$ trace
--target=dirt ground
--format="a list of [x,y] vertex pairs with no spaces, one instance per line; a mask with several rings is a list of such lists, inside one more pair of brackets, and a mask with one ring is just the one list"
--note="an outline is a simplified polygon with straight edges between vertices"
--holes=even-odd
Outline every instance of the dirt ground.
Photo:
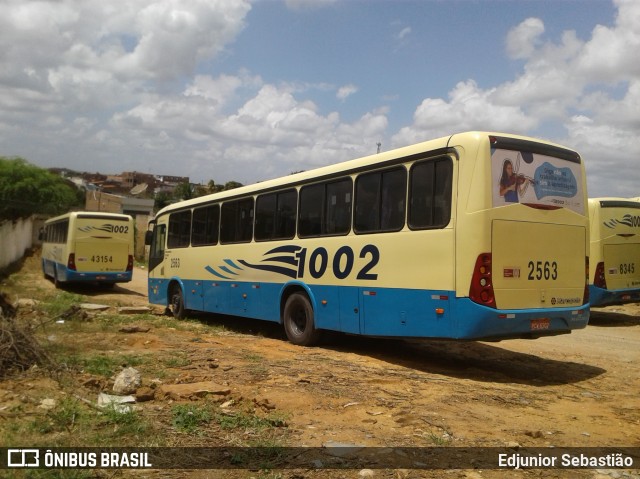
[[[244,319],[206,315],[196,316],[202,326],[197,333],[147,321],[148,331],[129,334],[108,331],[100,337],[79,338],[88,348],[115,349],[134,354],[174,354],[189,360],[180,372],[180,383],[210,381],[229,388],[231,392],[225,399],[250,398],[255,404],[286,413],[290,445],[318,447],[339,444],[374,446],[546,447],[551,446],[610,447],[640,447],[640,303],[592,309],[589,327],[571,334],[534,340],[512,340],[492,343],[413,340],[384,340],[332,335],[320,347],[299,347],[288,343],[279,325]],[[373,471],[373,477],[460,477],[472,479],[499,477],[575,477],[594,478],[639,477],[638,470],[600,470],[469,471]],[[145,269],[135,269],[133,281],[108,291],[86,288],[74,290],[92,302],[111,305],[147,306]],[[22,394],[37,394],[29,377],[0,382],[0,411]],[[53,292],[54,286],[37,272],[37,258],[29,258],[22,270],[31,288]],[[362,471],[320,472],[304,474],[283,472],[280,477],[368,477]],[[145,408],[162,409],[163,403],[157,399],[143,404]],[[219,477],[201,470],[193,477]],[[29,297],[29,290],[24,290],[20,297]],[[258,477],[254,472],[242,477]],[[158,477],[177,477],[167,473]]]

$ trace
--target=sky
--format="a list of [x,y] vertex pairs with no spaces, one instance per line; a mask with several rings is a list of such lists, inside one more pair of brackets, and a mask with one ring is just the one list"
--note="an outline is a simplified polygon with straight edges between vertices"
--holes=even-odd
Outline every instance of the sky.
[[0,0],[0,157],[22,157],[34,165],[113,174],[128,171],[187,177],[194,183],[237,181],[248,184],[375,153],[377,149],[388,150],[466,130],[484,130],[523,134],[554,141],[578,151],[586,164],[589,196],[640,197],[640,0],[113,0]]

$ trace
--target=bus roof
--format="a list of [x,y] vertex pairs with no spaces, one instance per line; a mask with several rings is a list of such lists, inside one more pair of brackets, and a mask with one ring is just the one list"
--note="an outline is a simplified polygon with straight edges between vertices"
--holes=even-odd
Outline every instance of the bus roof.
[[376,165],[380,167],[399,159],[411,160],[414,155],[416,160],[426,152],[433,155],[446,154],[455,145],[471,141],[479,141],[495,135],[514,139],[540,143],[570,151],[566,147],[540,139],[513,134],[484,131],[470,131],[455,134],[375,154],[330,165],[237,188],[177,202],[166,206],[156,213],[156,218],[175,210],[188,208],[205,203],[211,203],[254,193],[280,189],[296,185],[324,180],[338,175],[354,173],[361,169]]
[[108,219],[117,219],[121,220],[130,219],[132,216],[116,213],[103,212],[89,211],[73,211],[75,212],[70,212],[54,217],[50,218],[45,221],[45,224],[51,223],[63,220],[68,218],[75,217],[81,217],[85,216],[93,218]]

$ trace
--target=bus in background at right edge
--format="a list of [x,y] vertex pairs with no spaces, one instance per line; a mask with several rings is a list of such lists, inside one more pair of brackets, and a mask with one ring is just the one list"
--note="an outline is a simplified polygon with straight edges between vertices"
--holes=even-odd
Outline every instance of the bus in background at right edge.
[[593,198],[588,200],[589,206],[590,230],[590,260],[592,273],[590,279],[590,306],[601,306],[640,301],[640,203],[639,199],[615,198]]

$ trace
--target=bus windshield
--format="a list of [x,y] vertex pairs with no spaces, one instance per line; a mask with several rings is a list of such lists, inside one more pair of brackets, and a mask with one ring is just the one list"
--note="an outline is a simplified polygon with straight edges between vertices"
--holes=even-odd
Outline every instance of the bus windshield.
[[580,156],[570,150],[524,141],[495,137],[491,137],[491,153],[493,192],[493,206],[498,207],[516,203],[545,208],[566,208],[580,214],[585,214],[584,195],[582,189],[582,173]]

